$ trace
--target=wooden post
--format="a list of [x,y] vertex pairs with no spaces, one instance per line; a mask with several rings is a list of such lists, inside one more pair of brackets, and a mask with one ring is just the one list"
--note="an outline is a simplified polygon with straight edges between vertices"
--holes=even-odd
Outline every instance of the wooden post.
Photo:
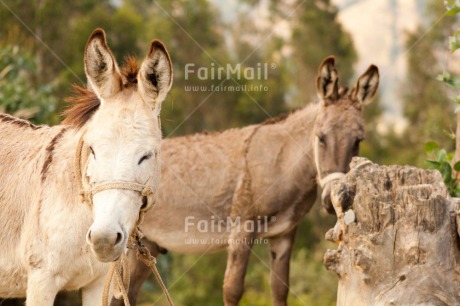
[[337,305],[460,305],[460,226],[460,201],[450,198],[439,172],[406,166],[379,166],[363,158],[354,158],[349,173],[333,186],[331,195],[338,219],[335,227],[326,233],[326,239],[338,243],[338,249],[327,251],[324,257],[324,263],[327,269],[335,272],[339,278]]

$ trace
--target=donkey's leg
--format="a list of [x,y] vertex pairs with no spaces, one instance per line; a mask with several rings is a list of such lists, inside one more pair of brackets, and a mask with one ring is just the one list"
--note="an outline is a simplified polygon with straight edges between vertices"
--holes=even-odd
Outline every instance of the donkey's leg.
[[[143,283],[147,280],[151,272],[150,268],[141,261],[137,259],[135,252],[130,252],[129,256],[130,276],[130,285],[128,295],[129,301],[131,306],[135,306],[137,303],[138,294],[141,288]],[[160,252],[160,247],[153,242],[147,241],[144,237],[143,243],[149,250],[152,256],[157,257]],[[110,306],[123,306],[124,302],[113,297]]]
[[289,288],[289,271],[291,252],[297,227],[294,227],[291,231],[281,236],[270,238],[270,258],[271,270],[270,281],[274,305],[279,306],[287,305],[287,299]]
[[228,255],[223,288],[224,292],[224,304],[227,306],[232,306],[237,305],[243,295],[244,287],[244,279],[253,242],[254,233],[238,233],[238,235],[232,235],[234,240],[238,239],[242,239],[239,243],[237,242],[231,243],[228,248]]
[[93,306],[102,305],[103,291],[105,280],[105,274],[104,274],[90,284],[84,287],[82,291],[82,305],[85,306]]
[[30,271],[28,276],[26,306],[53,306],[54,301],[57,294],[61,288],[56,284],[56,280],[54,276],[46,271],[41,269]]

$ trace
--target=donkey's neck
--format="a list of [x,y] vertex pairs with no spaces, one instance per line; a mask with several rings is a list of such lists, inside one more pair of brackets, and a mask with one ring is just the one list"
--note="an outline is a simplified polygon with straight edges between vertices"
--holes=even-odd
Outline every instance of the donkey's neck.
[[14,224],[14,226],[5,226],[6,230],[0,233],[0,241],[6,241],[13,245],[18,243],[21,228],[23,223],[40,225],[40,213],[50,208],[49,203],[57,203],[52,208],[58,213],[62,210],[62,206],[77,205],[78,191],[75,187],[74,179],[73,160],[78,139],[78,132],[71,128],[61,126],[49,127],[43,126],[39,127],[33,126],[23,121],[4,116],[3,118],[8,118],[9,122],[0,122],[0,158],[3,162],[0,168],[0,223],[5,224]]
[[[78,204],[78,196],[79,192],[76,180],[75,169],[75,160],[77,145],[82,133],[82,131],[70,126],[59,125],[50,128],[45,132],[46,136],[42,140],[42,145],[38,155],[35,157],[35,161],[31,162],[32,166],[29,170],[34,178],[35,189],[41,192],[35,194],[39,197],[32,201],[42,203],[46,202],[64,203],[65,206],[70,208],[74,205]],[[60,199],[55,198],[60,196]]]
[[287,129],[292,136],[300,143],[304,145],[309,149],[313,149],[314,139],[314,126],[320,104],[316,103],[311,103],[305,107],[293,113],[287,117],[285,124]]
[[[68,208],[78,203],[78,185],[76,180],[75,167],[75,160],[77,145],[82,133],[82,131],[69,126],[55,126],[53,132],[48,139],[42,150],[40,159],[37,163],[35,171],[39,172],[39,183],[38,190],[44,190],[39,200],[42,201],[51,199],[44,199],[50,194],[56,192],[56,195],[62,196],[62,200]],[[53,192],[46,192],[46,190],[51,191]]]
[[293,150],[298,151],[298,154],[301,155],[304,174],[316,177],[317,171],[315,160],[315,152],[314,148],[315,144],[315,140],[314,127],[320,105],[319,103],[312,103],[299,110],[288,117],[286,121],[286,127],[289,134],[289,138],[292,143]]
[[304,156],[303,162],[305,166],[307,166],[310,172],[312,171],[316,173],[314,150],[315,141],[314,128],[315,122],[319,108],[319,103],[311,103],[305,107],[291,114],[286,120],[285,125],[287,142],[290,143],[292,150],[297,151],[299,155]]
[[[77,176],[75,166],[75,161],[78,143],[81,137],[83,132],[72,127],[63,127],[60,134],[56,134],[54,146],[52,140],[49,144],[49,148],[52,150],[48,150],[47,155],[50,160],[47,171],[48,173],[42,173],[42,180],[46,179],[45,183],[57,188],[67,188],[66,196],[69,196],[73,198],[78,195],[79,191],[78,189]],[[44,164],[43,171],[45,171],[46,164]],[[60,177],[62,179],[55,179]]]
[[267,146],[266,151],[276,155],[276,162],[282,170],[287,172],[282,174],[299,183],[308,184],[312,188],[316,187],[316,179],[317,171],[314,156],[314,125],[319,108],[319,104],[315,103],[309,105],[302,109],[295,112],[290,115],[283,121],[270,125],[263,126],[259,131],[259,138],[260,143],[254,144]]

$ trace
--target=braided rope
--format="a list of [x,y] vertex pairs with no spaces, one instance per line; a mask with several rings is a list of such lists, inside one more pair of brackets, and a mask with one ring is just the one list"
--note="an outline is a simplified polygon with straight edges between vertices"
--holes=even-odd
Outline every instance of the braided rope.
[[152,256],[149,251],[144,245],[140,244],[138,246],[136,254],[138,259],[140,260],[151,269],[154,274],[156,279],[160,286],[170,306],[174,306],[174,304],[170,295],[165,285],[162,280],[161,276],[156,265],[157,262],[155,257]]
[[110,288],[112,283],[113,296],[118,299],[123,299],[125,306],[130,306],[129,300],[127,292],[130,282],[130,277],[129,266],[127,258],[125,252],[122,253],[119,259],[112,263],[106,276],[106,280],[104,285],[103,294],[103,306],[108,306],[108,301]]

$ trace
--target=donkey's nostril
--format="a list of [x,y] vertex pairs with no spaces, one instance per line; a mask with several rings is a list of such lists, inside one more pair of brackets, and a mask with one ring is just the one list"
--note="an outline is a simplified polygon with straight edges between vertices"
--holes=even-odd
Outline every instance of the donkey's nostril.
[[147,206],[148,202],[148,198],[145,196],[143,196],[142,199],[142,204],[141,209],[145,209]]
[[122,240],[122,235],[119,231],[117,234],[116,242],[115,240],[115,245],[119,244]]

